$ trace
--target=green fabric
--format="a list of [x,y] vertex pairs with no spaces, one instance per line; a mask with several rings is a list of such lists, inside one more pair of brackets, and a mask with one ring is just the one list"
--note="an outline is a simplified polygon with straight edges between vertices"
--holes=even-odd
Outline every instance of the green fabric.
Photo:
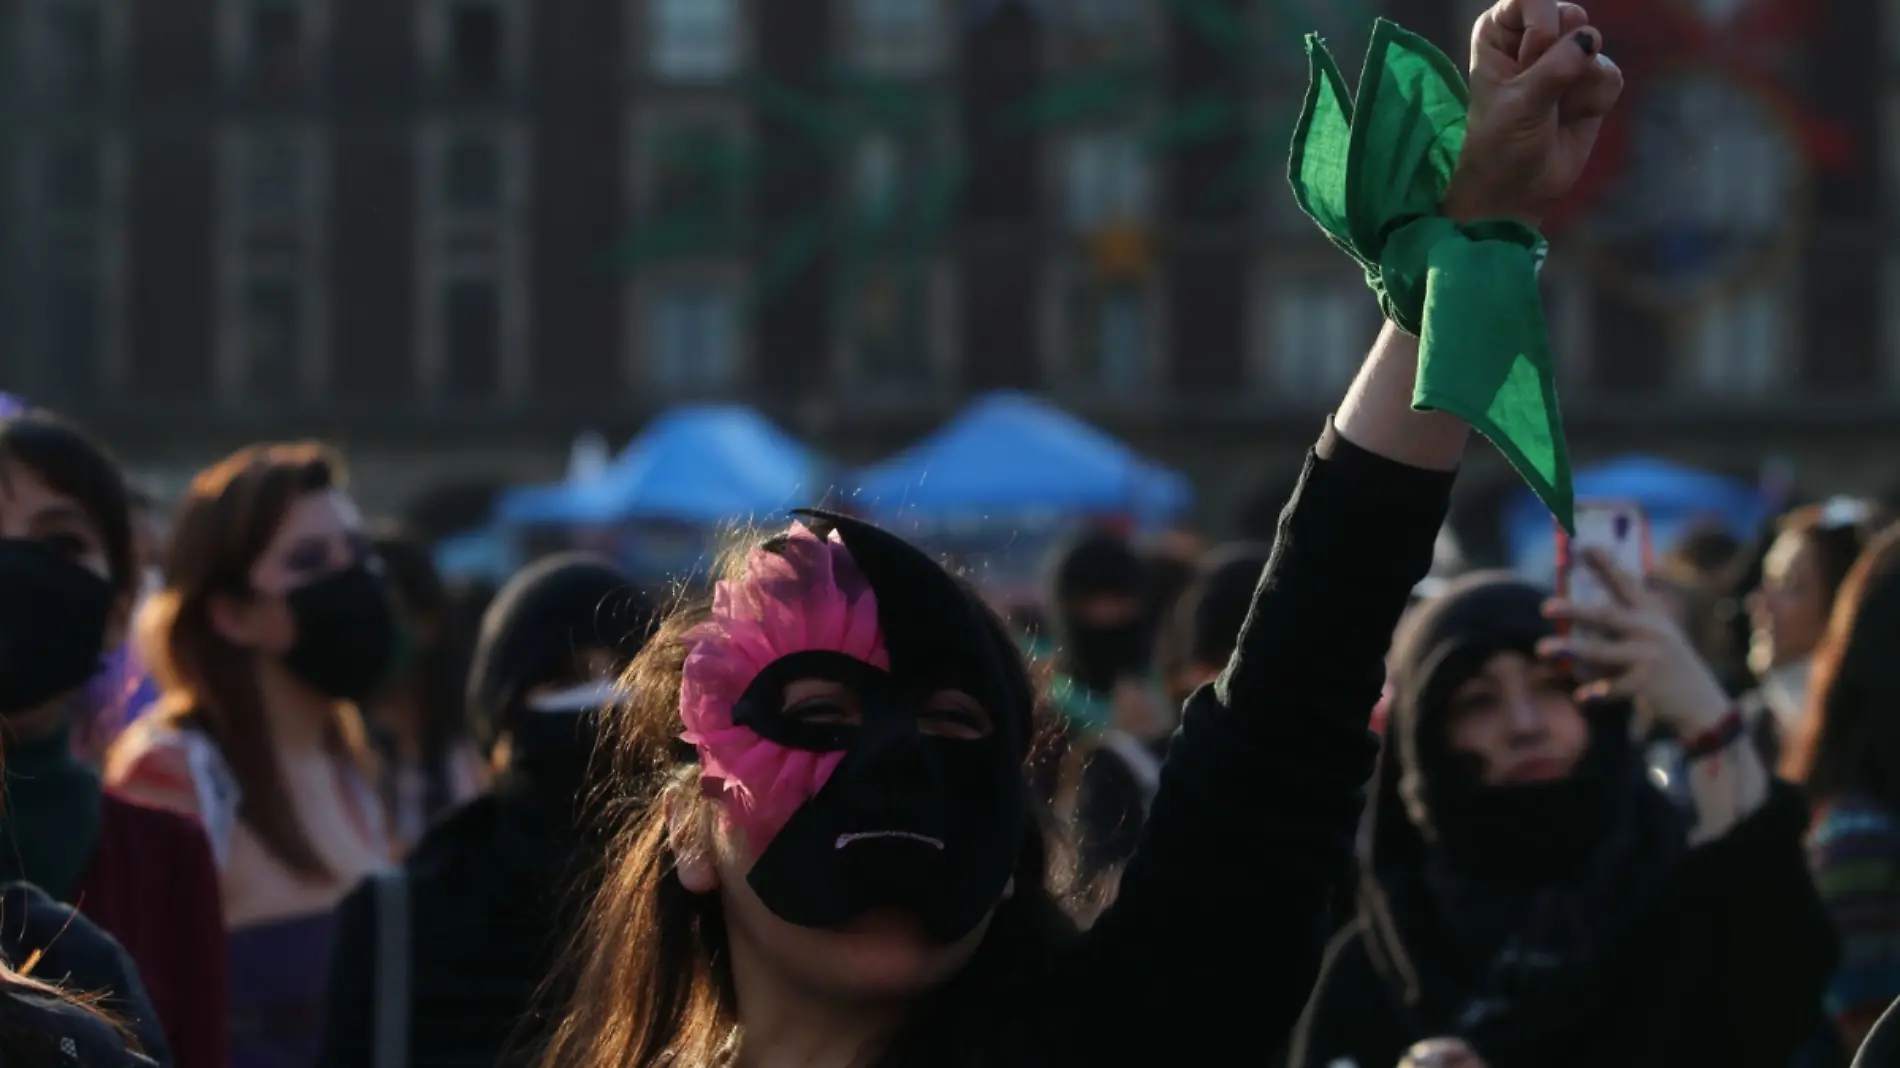
[[1467,422],[1498,448],[1567,530],[1572,528],[1575,499],[1537,278],[1548,248],[1535,229],[1506,219],[1460,225],[1438,214],[1465,137],[1469,95],[1452,61],[1425,40],[1382,18],[1375,25],[1355,103],[1335,62],[1317,34],[1305,39],[1312,76],[1292,145],[1289,178],[1297,201],[1335,243],[1361,265],[1387,319],[1421,340],[1414,408],[1447,412]]
[[69,727],[63,726],[49,737],[28,742],[7,739],[4,752],[4,806],[0,813],[0,883],[18,880],[34,883],[58,901],[73,904],[78,885],[97,848],[102,818],[102,785],[96,773],[73,754]]

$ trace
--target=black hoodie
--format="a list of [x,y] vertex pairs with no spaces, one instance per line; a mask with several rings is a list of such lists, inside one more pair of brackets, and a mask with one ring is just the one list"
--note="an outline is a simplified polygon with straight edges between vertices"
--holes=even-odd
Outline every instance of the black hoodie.
[[[653,622],[651,608],[620,569],[605,559],[569,554],[547,558],[517,575],[501,590],[485,616],[467,702],[479,737],[509,736],[509,763],[492,792],[458,809],[428,832],[404,865],[409,903],[411,993],[408,1064],[419,1068],[526,1063],[542,1022],[527,1017],[537,989],[547,975],[579,897],[568,892],[598,857],[580,802],[592,749],[592,713],[522,713],[523,697],[535,686],[564,680],[577,650],[614,651],[623,662],[641,647]],[[378,932],[376,889],[366,881],[342,901],[332,966],[331,1001],[320,1065],[330,1068],[360,1068],[371,1063],[375,1029]]]
[[1648,785],[1630,736],[1626,709],[1591,709],[1591,749],[1575,775],[1562,784],[1485,787],[1443,745],[1443,714],[1450,693],[1499,651],[1529,651],[1551,628],[1538,611],[1540,592],[1503,575],[1462,578],[1407,619],[1394,646],[1391,713],[1363,855],[1359,918],[1336,939],[1294,1040],[1294,1068],[1388,1068],[1416,1041],[1451,1035],[1466,1038],[1492,1068],[1560,1068],[1604,1065],[1784,1068],[1816,1032],[1819,1000],[1837,952],[1833,935],[1800,863],[1805,808],[1791,789],[1778,784],[1767,804],[1722,838],[1691,851],[1680,812]]

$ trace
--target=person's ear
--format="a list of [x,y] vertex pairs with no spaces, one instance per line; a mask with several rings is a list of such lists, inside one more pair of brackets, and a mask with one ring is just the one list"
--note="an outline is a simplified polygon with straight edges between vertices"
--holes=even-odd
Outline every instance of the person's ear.
[[264,643],[264,637],[259,603],[253,598],[217,593],[210,596],[207,601],[208,618],[215,631],[226,641],[241,648],[254,648]]
[[711,838],[701,801],[677,790],[668,793],[663,802],[667,824],[668,846],[674,857],[675,872],[683,887],[690,893],[707,894],[719,889],[720,881]]

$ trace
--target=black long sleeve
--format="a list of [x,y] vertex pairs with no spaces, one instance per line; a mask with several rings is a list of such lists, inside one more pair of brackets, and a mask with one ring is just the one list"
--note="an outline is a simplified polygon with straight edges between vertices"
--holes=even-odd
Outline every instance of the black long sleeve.
[[1309,458],[1234,653],[1221,679],[1190,698],[1140,845],[1122,877],[1119,898],[1074,952],[1063,984],[1081,1021],[1057,1037],[1059,1063],[1109,1065],[1217,1063],[1232,1053],[1238,1034],[1264,1057],[1280,1046],[1308,998],[1329,933],[1329,900],[1347,874],[1376,744],[1366,726],[1383,684],[1383,657],[1413,585],[1427,573],[1454,476],[1412,468],[1369,453],[1329,433]]

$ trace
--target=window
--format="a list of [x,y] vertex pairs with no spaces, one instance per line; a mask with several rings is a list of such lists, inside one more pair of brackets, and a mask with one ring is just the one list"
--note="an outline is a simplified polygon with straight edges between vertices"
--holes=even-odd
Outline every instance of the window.
[[1151,24],[1150,0],[1059,0],[1055,38],[1060,48],[1061,59],[1068,63],[1082,65],[1114,61],[1140,52],[1156,34],[1157,27]]
[[41,200],[52,213],[63,216],[90,215],[101,209],[103,196],[103,163],[101,146],[96,141],[76,140],[54,144],[48,149],[45,168],[42,176],[44,183]]
[[734,384],[738,369],[738,302],[731,287],[718,283],[677,281],[658,284],[653,290],[646,339],[646,364],[653,383],[672,393],[714,392]]
[[501,292],[493,279],[459,279],[447,282],[443,287],[441,316],[444,326],[445,366],[443,380],[446,393],[460,397],[492,397],[498,392],[501,381],[501,336],[503,328]]
[[1066,215],[1071,226],[1080,230],[1093,230],[1116,224],[1140,222],[1147,218],[1150,193],[1147,154],[1137,135],[1119,132],[1083,135],[1070,142],[1066,169]]
[[1299,279],[1290,272],[1268,279],[1271,290],[1266,295],[1264,328],[1256,338],[1255,378],[1259,385],[1297,404],[1327,403],[1338,397],[1355,374],[1378,327],[1378,308],[1360,280],[1343,278],[1336,282]]
[[283,404],[303,399],[323,382],[326,255],[323,245],[327,227],[320,134],[300,124],[259,124],[230,129],[223,140],[219,264],[221,315],[218,356],[219,382],[228,403],[263,400]]
[[527,344],[529,304],[527,204],[530,154],[525,132],[510,123],[443,124],[425,129],[419,150],[421,293],[418,375],[424,391],[457,401],[505,401],[527,388],[529,372]]
[[306,206],[308,159],[305,140],[293,132],[262,132],[244,138],[240,152],[242,157],[239,193],[246,213],[254,218],[294,217]]
[[946,38],[945,28],[939,24],[939,0],[854,0],[850,9],[851,51],[855,64],[862,73],[881,76],[918,76],[933,73],[941,64],[941,44]]
[[1069,344],[1070,356],[1066,369],[1070,385],[1112,392],[1125,392],[1138,388],[1146,382],[1150,366],[1151,319],[1145,288],[1132,282],[1104,285],[1088,284],[1077,295]]
[[665,124],[654,129],[647,143],[647,193],[644,213],[662,220],[688,220],[708,225],[726,225],[736,221],[741,201],[744,162],[738,141],[724,125],[713,123]]
[[934,194],[943,191],[935,168],[948,163],[927,132],[886,130],[869,134],[858,141],[850,161],[849,196],[862,220],[879,225],[921,222],[922,213],[942,206],[931,204]]
[[531,9],[524,0],[423,0],[418,38],[426,71],[439,89],[462,94],[492,94],[521,84],[526,76],[528,15]]
[[503,82],[503,48],[504,26],[503,14],[497,4],[461,0],[452,7],[449,17],[449,67],[452,84],[459,90],[480,92],[497,90]]
[[929,328],[929,280],[923,270],[882,264],[863,272],[846,295],[844,328],[847,376],[853,383],[873,387],[904,389],[928,387],[936,378],[933,341]]
[[101,326],[104,308],[99,278],[85,273],[56,276],[47,283],[44,311],[43,367],[68,395],[94,388],[103,372],[104,347]]
[[43,0],[39,10],[40,39],[37,43],[39,86],[42,93],[55,99],[76,101],[91,99],[103,91],[106,82],[107,46],[107,26],[102,0]]
[[296,4],[287,0],[253,0],[248,16],[249,83],[255,88],[272,93],[293,92],[302,86],[305,75],[304,68],[302,15]]
[[1688,373],[1694,387],[1729,396],[1761,395],[1780,384],[1790,328],[1791,311],[1785,289],[1773,284],[1735,297],[1702,312],[1691,331]]
[[255,398],[287,399],[295,395],[301,383],[305,331],[303,287],[290,278],[255,277],[244,283],[239,325],[245,392]]
[[448,208],[455,212],[472,213],[493,212],[501,207],[503,196],[503,173],[501,147],[492,140],[475,136],[462,136],[451,140],[445,153],[443,198]]
[[56,405],[95,401],[101,390],[119,389],[124,381],[122,308],[124,253],[124,142],[110,135],[67,133],[45,139],[28,138],[20,147],[18,175],[6,183],[21,195],[23,210],[18,219],[19,250],[33,267],[17,302],[22,315],[20,344],[30,353],[46,403]]
[[741,15],[739,0],[648,0],[648,60],[653,76],[668,81],[708,81],[728,78],[737,73],[741,59]]

